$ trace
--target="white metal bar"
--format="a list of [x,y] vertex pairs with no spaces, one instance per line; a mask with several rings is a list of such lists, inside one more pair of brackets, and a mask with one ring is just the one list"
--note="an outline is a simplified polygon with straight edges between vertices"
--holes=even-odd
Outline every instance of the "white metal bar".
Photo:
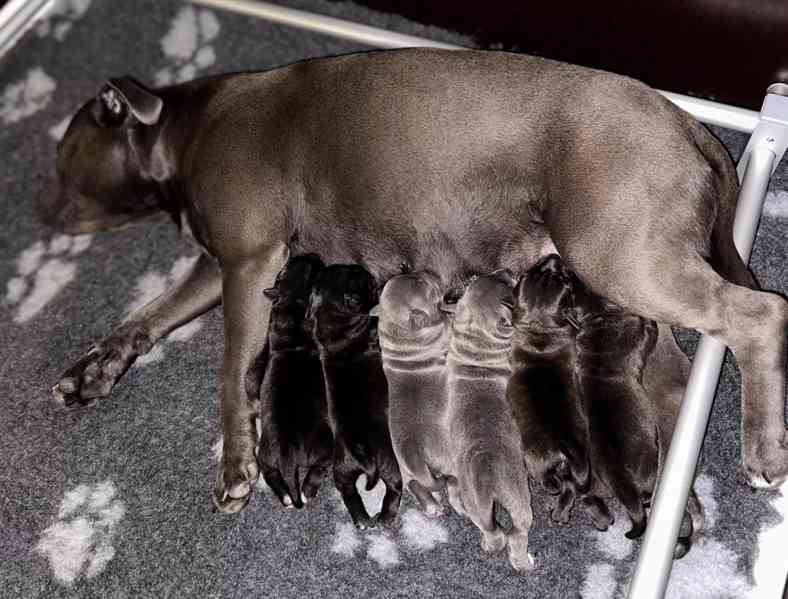
[[8,51],[14,44],[36,21],[44,16],[52,7],[54,0],[11,0],[0,9],[0,57]]
[[[434,47],[459,50],[466,49],[462,46],[445,43],[419,37],[401,34],[336,18],[276,5],[268,2],[253,0],[192,0],[193,3],[217,9],[230,11],[287,25],[321,33],[375,47],[386,48],[417,47]],[[657,91],[702,122],[721,126],[748,133],[752,132],[759,121],[758,112],[751,110],[665,91]]]

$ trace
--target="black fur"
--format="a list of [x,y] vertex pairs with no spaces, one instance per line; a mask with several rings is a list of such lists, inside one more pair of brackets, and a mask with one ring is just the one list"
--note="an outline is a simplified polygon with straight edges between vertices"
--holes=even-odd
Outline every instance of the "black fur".
[[567,523],[577,495],[582,497],[596,527],[603,531],[614,521],[603,501],[589,492],[592,483],[588,451],[589,441],[588,426],[575,381],[575,328],[571,321],[575,275],[566,267],[558,256],[553,254],[542,259],[521,278],[515,290],[511,360],[512,374],[507,387],[507,396],[522,435],[525,460],[529,475],[550,493],[558,496],[557,504],[550,513],[554,522]]
[[315,254],[292,257],[278,277],[274,288],[264,291],[273,302],[266,351],[267,363],[263,365],[264,375],[260,393],[260,411],[261,433],[258,454],[258,460],[264,479],[285,506],[303,507],[304,503],[316,495],[321,481],[331,466],[333,450],[333,436],[328,419],[325,389],[319,355],[307,324],[306,315],[312,284],[325,265]]
[[362,529],[374,526],[376,521],[366,511],[356,488],[356,480],[364,472],[367,477],[367,489],[374,487],[381,478],[387,487],[382,508],[377,521],[388,526],[397,517],[402,491],[402,480],[391,442],[387,419],[388,393],[377,336],[376,323],[369,314],[378,299],[375,281],[367,271],[356,265],[327,267],[317,279],[310,300],[310,316],[313,321],[314,336],[319,348],[326,385],[330,418],[335,439],[334,464],[334,480],[355,525]]

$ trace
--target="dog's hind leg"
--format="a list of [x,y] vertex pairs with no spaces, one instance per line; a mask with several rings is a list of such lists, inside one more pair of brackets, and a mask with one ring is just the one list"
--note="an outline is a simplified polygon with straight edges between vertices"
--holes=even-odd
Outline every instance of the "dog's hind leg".
[[[698,330],[720,340],[731,348],[737,360],[742,376],[742,449],[743,465],[751,484],[757,487],[776,486],[788,477],[788,452],[784,414],[785,401],[786,331],[788,324],[788,303],[781,296],[736,285],[720,277],[697,252],[689,248],[687,238],[668,239],[666,234],[649,231],[650,247],[630,247],[624,242],[625,256],[616,251],[581,251],[581,246],[569,242],[569,248],[559,247],[560,252],[595,291],[643,317]],[[658,244],[654,237],[664,237]]]
[[[530,529],[533,522],[533,516],[528,478],[526,472],[512,472],[508,483],[499,500],[510,516],[512,523],[512,527],[506,534],[506,541],[508,548],[509,561],[513,568],[520,572],[527,572],[535,569],[535,562],[528,550]],[[574,499],[574,486],[569,483],[572,487],[572,499]]]

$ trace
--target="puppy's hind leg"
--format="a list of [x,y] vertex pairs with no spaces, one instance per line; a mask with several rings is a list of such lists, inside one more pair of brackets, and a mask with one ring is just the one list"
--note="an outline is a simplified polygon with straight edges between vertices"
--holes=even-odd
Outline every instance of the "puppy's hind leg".
[[342,443],[338,442],[335,449],[333,475],[336,488],[340,492],[345,506],[348,511],[355,526],[360,530],[364,530],[374,527],[374,519],[370,517],[357,490],[356,485],[357,480],[364,471],[344,447]]

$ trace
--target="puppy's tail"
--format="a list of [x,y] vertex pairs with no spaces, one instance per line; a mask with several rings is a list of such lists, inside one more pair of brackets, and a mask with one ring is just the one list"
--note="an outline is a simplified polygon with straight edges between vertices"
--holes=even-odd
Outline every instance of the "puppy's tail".
[[709,261],[714,270],[722,277],[736,284],[753,289],[758,289],[759,285],[737,251],[733,241],[733,227],[739,187],[737,174],[732,161],[722,144],[698,123],[691,121],[691,129],[695,143],[713,171],[704,193],[710,195],[706,199],[711,206],[716,204],[717,212],[712,231]]

